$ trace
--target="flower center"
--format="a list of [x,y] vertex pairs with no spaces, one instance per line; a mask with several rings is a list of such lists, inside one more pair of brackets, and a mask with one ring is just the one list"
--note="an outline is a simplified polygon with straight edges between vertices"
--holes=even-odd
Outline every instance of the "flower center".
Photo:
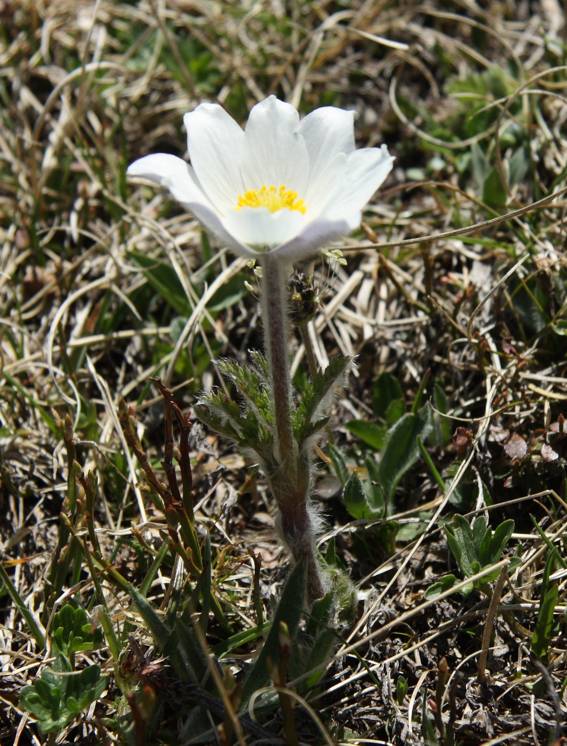
[[249,190],[238,196],[237,205],[237,210],[246,207],[250,207],[254,208],[263,207],[267,208],[272,213],[282,209],[286,209],[299,212],[304,215],[307,209],[303,199],[298,198],[297,192],[293,191],[282,184],[277,187],[273,185],[265,186],[264,184],[261,188]]

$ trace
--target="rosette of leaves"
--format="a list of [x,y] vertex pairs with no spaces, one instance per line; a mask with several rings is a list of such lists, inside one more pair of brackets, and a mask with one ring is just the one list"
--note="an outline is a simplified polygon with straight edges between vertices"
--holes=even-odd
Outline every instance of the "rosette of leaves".
[[[492,530],[484,516],[477,516],[470,524],[463,515],[456,515],[451,522],[443,527],[449,548],[459,568],[464,579],[475,575],[485,568],[497,563],[501,558],[512,535],[515,523],[512,519],[505,520]],[[497,579],[498,574],[498,569],[465,586],[461,591],[464,596],[471,593],[473,589],[486,591],[490,583]],[[433,597],[450,588],[457,582],[457,578],[452,574],[447,574],[427,589],[427,597]]]
[[72,671],[65,658],[60,657],[53,666],[45,668],[40,677],[31,685],[23,688],[19,704],[37,719],[41,731],[46,733],[59,732],[100,697],[107,684],[106,678],[102,676],[99,665],[92,665],[80,671]]
[[44,668],[39,678],[21,691],[20,705],[36,718],[41,731],[47,733],[57,733],[61,731],[100,697],[107,685],[107,678],[101,675],[101,668],[97,665],[92,665],[80,670],[75,670],[75,653],[96,650],[102,639],[100,631],[93,625],[84,609],[67,604],[54,616],[50,639],[52,651],[55,655],[55,661],[52,666]]

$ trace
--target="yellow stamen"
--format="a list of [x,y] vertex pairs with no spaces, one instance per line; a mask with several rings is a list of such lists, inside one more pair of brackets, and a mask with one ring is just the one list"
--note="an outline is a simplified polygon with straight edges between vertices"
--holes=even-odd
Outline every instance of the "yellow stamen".
[[263,186],[259,189],[255,189],[249,190],[238,196],[237,205],[237,210],[246,207],[250,207],[254,208],[263,207],[267,208],[272,213],[282,209],[286,209],[299,212],[304,215],[307,209],[303,199],[298,198],[297,192],[289,189],[283,184],[277,187],[273,185]]

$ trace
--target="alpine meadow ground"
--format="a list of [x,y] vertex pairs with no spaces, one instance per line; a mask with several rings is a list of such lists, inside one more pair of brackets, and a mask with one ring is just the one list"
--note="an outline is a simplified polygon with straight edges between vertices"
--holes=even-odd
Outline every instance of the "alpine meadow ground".
[[[158,0],[0,0],[0,744],[119,744],[134,746],[356,744],[560,746],[567,737],[567,8],[560,0],[319,2]],[[159,152],[173,171],[136,172],[168,188],[127,177],[128,166]],[[233,117],[216,141],[209,119],[191,140],[197,112],[220,116]],[[257,148],[249,150],[256,115],[264,113]],[[228,172],[235,192],[225,205]]]

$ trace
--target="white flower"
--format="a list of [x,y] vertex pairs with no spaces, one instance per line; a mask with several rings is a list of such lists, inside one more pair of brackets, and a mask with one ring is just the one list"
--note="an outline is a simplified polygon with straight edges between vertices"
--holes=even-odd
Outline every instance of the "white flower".
[[135,161],[128,169],[128,176],[143,177],[162,185],[226,246],[241,256],[252,257],[266,250],[290,263],[307,258],[328,242],[347,234],[360,225],[361,211],[391,170],[394,158],[390,156],[387,147],[355,149],[353,112],[333,107],[323,107],[313,111],[300,121],[298,113],[294,107],[271,96],[253,107],[244,131],[219,104],[204,103],[184,116],[191,166],[180,158],[169,154],[152,154]]

